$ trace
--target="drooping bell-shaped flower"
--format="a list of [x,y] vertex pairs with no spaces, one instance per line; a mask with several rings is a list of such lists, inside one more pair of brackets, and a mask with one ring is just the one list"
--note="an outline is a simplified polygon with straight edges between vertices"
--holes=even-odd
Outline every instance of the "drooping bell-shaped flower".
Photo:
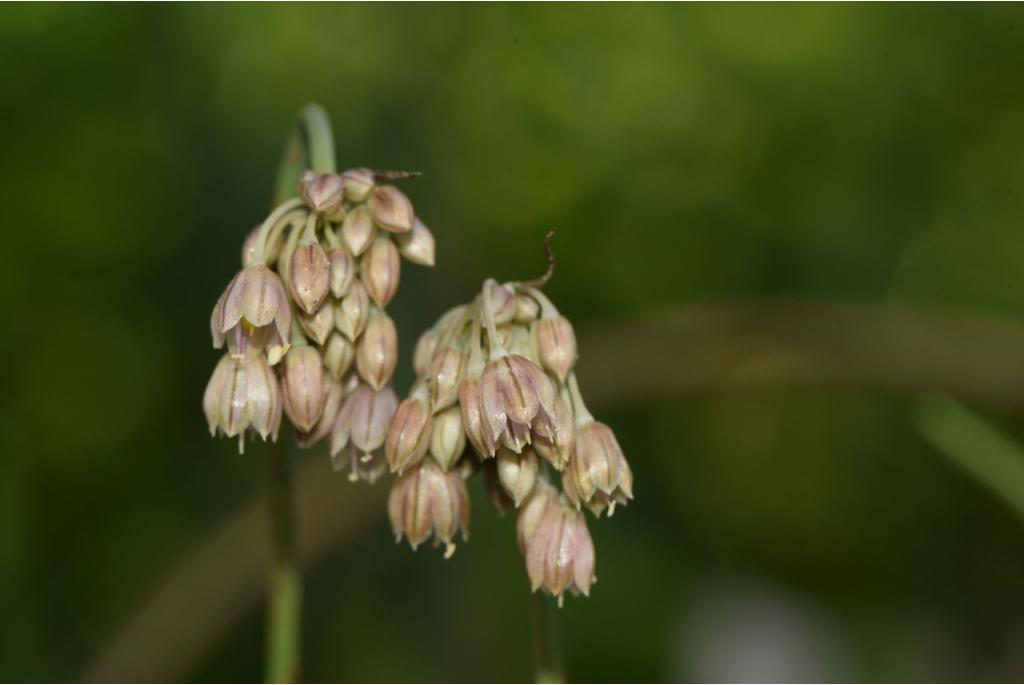
[[389,498],[388,512],[397,542],[404,536],[414,550],[432,536],[436,543],[445,545],[445,558],[449,558],[455,551],[454,537],[461,530],[464,541],[468,536],[470,505],[468,492],[461,476],[455,471],[446,472],[431,459],[427,457],[418,465],[397,478],[392,487]]
[[251,352],[266,350],[271,365],[276,364],[288,349],[291,329],[291,313],[287,295],[279,277],[264,263],[249,266],[237,273],[216,303],[211,318],[211,330],[214,347],[219,349],[227,343],[230,353],[237,357],[245,357]]

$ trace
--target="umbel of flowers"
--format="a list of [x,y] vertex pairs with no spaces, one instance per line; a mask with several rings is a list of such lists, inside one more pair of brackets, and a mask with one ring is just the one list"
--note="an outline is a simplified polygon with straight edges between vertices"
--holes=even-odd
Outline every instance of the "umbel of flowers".
[[282,203],[243,241],[242,266],[217,301],[210,320],[214,348],[227,350],[215,369],[204,394],[203,405],[211,433],[237,437],[242,451],[247,433],[277,440],[283,412],[294,426],[299,444],[309,447],[330,435],[336,467],[350,469],[349,478],[373,481],[385,470],[383,451],[385,435],[398,403],[391,381],[397,358],[397,329],[385,309],[399,287],[401,257],[420,265],[433,266],[435,249],[433,235],[415,215],[411,202],[400,189],[383,181],[407,177],[406,173],[352,169],[339,174],[304,173],[299,184],[299,196]]
[[533,591],[542,590],[561,599],[565,592],[588,594],[594,580],[595,551],[582,509],[587,508],[597,517],[627,503],[633,496],[633,474],[610,427],[595,420],[584,403],[573,368],[578,354],[572,325],[540,290],[547,277],[531,284],[486,282],[472,303],[449,310],[419,340],[413,357],[417,379],[409,395],[398,407],[384,441],[387,463],[396,475],[389,497],[389,514],[397,540],[404,536],[414,549],[429,538],[444,546],[446,558],[454,552],[456,534],[467,535],[470,507],[464,479],[480,471],[491,500],[500,511],[517,510],[517,535]]

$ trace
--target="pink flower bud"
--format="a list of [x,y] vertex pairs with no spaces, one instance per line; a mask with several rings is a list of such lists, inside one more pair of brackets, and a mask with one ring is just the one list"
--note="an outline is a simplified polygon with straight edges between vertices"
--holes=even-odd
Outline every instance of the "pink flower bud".
[[463,430],[462,415],[460,407],[452,406],[438,413],[434,417],[429,449],[431,455],[443,470],[448,471],[458,462],[465,450],[466,444],[466,436]]
[[344,181],[345,195],[348,200],[354,203],[361,203],[366,200],[374,186],[375,182],[375,177],[372,171],[366,168],[358,168],[344,171],[341,176]]
[[300,180],[299,189],[300,196],[315,213],[329,215],[333,215],[341,208],[344,198],[344,182],[341,176],[333,174],[317,174],[310,171],[305,171]]
[[576,360],[577,354],[576,340],[572,325],[564,316],[559,315],[552,318],[542,318],[537,325],[537,349],[542,365],[556,376],[560,382],[564,383]]
[[531,323],[537,319],[540,315],[541,309],[537,301],[528,295],[517,294],[515,299],[516,303],[516,311],[514,317],[514,322],[522,325]]
[[479,380],[474,378],[467,378],[461,384],[459,394],[459,403],[462,416],[464,430],[469,441],[481,458],[493,457],[497,448],[497,444],[484,420]]
[[417,397],[410,397],[400,404],[390,425],[385,444],[385,454],[392,471],[400,474],[406,469],[419,463],[425,455],[430,444],[432,425],[432,417],[431,412],[425,401]]
[[430,458],[423,460],[417,467],[400,476],[393,484],[388,503],[389,516],[397,541],[406,536],[413,550],[433,535],[437,544],[445,544],[445,558],[449,558],[455,551],[454,537],[461,529],[463,538],[467,540],[470,512],[470,503],[466,487],[461,477],[455,472],[445,472]]
[[484,294],[489,298],[495,325],[501,325],[511,322],[515,316],[517,307],[516,298],[512,291],[508,288],[493,281],[489,281],[485,286]]
[[291,256],[290,262],[289,283],[293,298],[300,308],[308,314],[314,314],[327,297],[330,284],[330,262],[326,252],[318,243],[303,243],[296,247]]
[[[247,267],[255,261],[256,249],[261,226],[257,225],[247,236],[243,242],[241,256],[241,262],[243,267]],[[274,260],[268,258],[267,261],[270,262]]]
[[538,471],[538,459],[532,450],[526,449],[518,454],[506,448],[498,449],[497,458],[497,471],[501,483],[513,501],[517,509],[532,492],[537,481]]
[[428,330],[421,335],[417,342],[414,353],[414,370],[417,376],[425,376],[430,368],[438,340],[437,334],[432,330]]
[[348,213],[343,221],[341,230],[342,238],[352,255],[359,256],[369,247],[374,238],[376,231],[371,215],[366,208],[360,207]]
[[365,329],[368,320],[370,303],[366,290],[360,282],[356,281],[351,286],[347,295],[334,306],[334,317],[335,327],[351,341],[355,342]]
[[385,313],[379,313],[371,317],[356,347],[356,366],[361,378],[378,391],[390,380],[397,363],[397,332],[393,321]]
[[311,315],[300,312],[298,315],[299,324],[303,331],[319,345],[323,345],[331,334],[334,329],[334,315],[332,307],[326,306],[322,306],[315,314]]
[[516,528],[518,544],[521,552],[525,555],[529,543],[532,539],[544,514],[548,508],[557,506],[558,498],[556,489],[545,478],[538,478],[532,493],[519,509]]
[[354,278],[356,269],[354,260],[345,248],[337,247],[327,252],[330,265],[329,290],[335,298],[341,298],[346,294]]
[[305,345],[291,349],[285,357],[282,378],[282,387],[285,412],[291,421],[299,430],[308,432],[315,426],[322,416],[328,388],[320,355],[315,347]]
[[392,240],[385,235],[381,235],[374,240],[362,261],[361,279],[369,295],[377,305],[383,308],[390,302],[398,290],[400,278],[400,258],[399,253]]
[[328,387],[324,409],[321,417],[312,431],[308,433],[299,432],[296,437],[298,444],[304,448],[309,448],[315,445],[331,433],[334,424],[341,406],[343,395],[343,387],[341,383],[332,379],[327,380]]
[[434,354],[428,378],[428,382],[432,402],[436,410],[447,407],[457,401],[461,380],[468,360],[465,355],[455,348],[449,345]]
[[398,406],[398,399],[393,389],[389,387],[376,391],[366,386],[360,385],[347,400],[352,403],[350,408],[351,424],[350,437],[354,446],[365,454],[370,453],[383,447],[390,425]]
[[613,513],[615,502],[624,505],[633,497],[633,474],[613,433],[607,425],[596,421],[588,421],[577,429],[575,453],[569,465],[574,488],[581,502],[590,505],[594,499],[599,513],[606,505],[610,507],[609,514]]
[[594,580],[595,553],[593,543],[582,513],[564,503],[547,504],[531,536],[526,537],[526,567],[533,591],[542,590],[561,599],[565,591],[578,592],[587,595]]
[[418,218],[414,218],[411,232],[397,236],[401,255],[410,261],[418,265],[431,267],[435,265],[435,255],[436,249],[434,235]]
[[350,367],[354,359],[354,346],[349,340],[339,333],[335,332],[330,335],[323,352],[323,363],[330,376],[336,380],[341,380]]
[[413,226],[414,214],[412,204],[404,193],[393,185],[376,186],[369,196],[368,207],[375,223],[385,230],[395,233],[402,233],[409,232]]

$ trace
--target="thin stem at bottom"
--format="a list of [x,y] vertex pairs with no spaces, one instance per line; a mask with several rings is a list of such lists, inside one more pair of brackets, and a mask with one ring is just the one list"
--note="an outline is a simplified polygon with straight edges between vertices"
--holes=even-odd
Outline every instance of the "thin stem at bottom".
[[534,659],[535,663],[535,683],[562,683],[566,682],[562,656],[558,610],[554,599],[535,591],[531,596],[531,615]]
[[269,452],[269,497],[272,532],[272,554],[269,580],[266,646],[266,681],[274,683],[296,683],[299,677],[301,597],[301,579],[297,555],[293,493],[294,471],[288,448],[284,442],[273,445]]

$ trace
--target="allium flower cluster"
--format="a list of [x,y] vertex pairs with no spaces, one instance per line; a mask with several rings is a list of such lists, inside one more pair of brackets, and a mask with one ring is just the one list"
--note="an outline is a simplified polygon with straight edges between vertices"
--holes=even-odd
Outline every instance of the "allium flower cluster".
[[[387,463],[398,476],[391,489],[389,512],[396,538],[406,537],[413,548],[431,537],[451,555],[457,532],[467,533],[470,507],[463,478],[482,470],[486,489],[500,511],[518,510],[517,532],[532,588],[561,598],[565,592],[588,594],[594,579],[594,547],[581,508],[586,507],[597,517],[632,499],[633,474],[614,435],[606,425],[595,420],[585,406],[573,369],[578,354],[572,325],[534,284],[487,282],[472,303],[449,310],[419,339],[413,358],[417,379],[408,397],[398,407],[384,441]],[[560,488],[555,485],[549,473],[560,473]]]
[[399,402],[391,384],[397,357],[397,330],[385,309],[398,290],[402,257],[419,265],[433,266],[435,248],[432,233],[415,215],[411,202],[398,188],[382,181],[409,176],[401,172],[376,173],[367,169],[352,169],[339,174],[304,173],[299,185],[299,196],[282,203],[246,239],[242,248],[242,267],[216,303],[210,320],[214,348],[227,348],[208,385],[202,402],[211,432],[238,438],[241,452],[247,432],[276,441],[283,412],[294,426],[299,444],[309,447],[330,435],[332,456],[339,468],[350,468],[349,478],[374,481],[385,469],[383,450],[387,430]]

